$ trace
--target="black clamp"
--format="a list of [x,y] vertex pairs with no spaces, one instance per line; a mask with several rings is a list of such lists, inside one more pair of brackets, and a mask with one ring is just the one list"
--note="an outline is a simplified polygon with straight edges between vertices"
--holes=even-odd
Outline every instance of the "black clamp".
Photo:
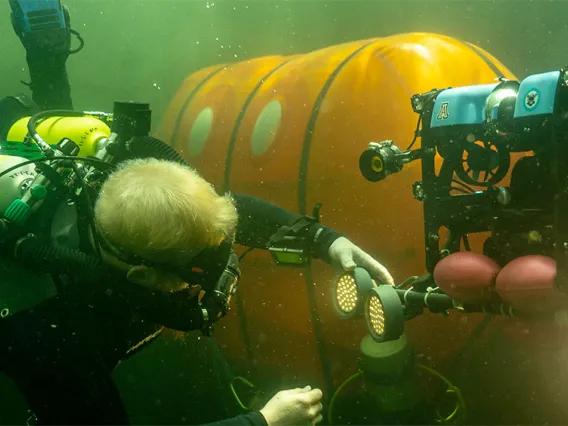
[[285,266],[300,267],[305,266],[314,257],[313,248],[322,230],[318,223],[317,219],[309,216],[303,216],[297,220],[291,225],[282,227],[271,237],[268,245],[268,249],[277,265]]

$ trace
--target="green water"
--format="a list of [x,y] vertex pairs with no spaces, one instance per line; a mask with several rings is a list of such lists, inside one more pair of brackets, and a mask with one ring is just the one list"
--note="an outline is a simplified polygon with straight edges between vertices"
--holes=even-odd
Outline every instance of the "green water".
[[[491,52],[521,78],[529,74],[556,69],[568,63],[566,41],[568,37],[568,1],[526,0],[413,1],[313,0],[280,1],[274,0],[172,0],[150,1],[120,0],[66,0],[72,16],[72,25],[86,40],[85,49],[67,61],[76,109],[111,110],[113,100],[138,100],[151,103],[155,125],[185,76],[205,66],[243,60],[264,55],[300,53],[348,41],[406,32],[425,31],[444,34],[472,42]],[[568,423],[566,381],[561,381],[556,373],[565,367],[566,354],[538,355],[517,351],[513,353],[497,332],[491,343],[469,356],[457,373],[465,394],[472,400],[470,421],[475,424],[559,424]],[[213,420],[228,405],[218,400],[227,397],[208,377],[213,364],[205,359],[201,342],[159,342],[119,367],[117,379],[133,423],[160,424],[180,424]],[[10,27],[8,1],[0,2],[0,95],[10,95],[26,89],[19,80],[28,80],[24,49]],[[9,382],[0,377],[0,424],[20,423],[26,419],[26,405]],[[522,373],[526,368],[543,370],[542,383],[538,383],[539,394],[532,392]],[[503,383],[493,392],[488,380],[479,379],[479,373]],[[499,408],[502,403],[508,407],[505,417]],[[203,408],[209,401],[211,410],[203,413]],[[478,377],[470,377],[471,370]]]
[[[185,75],[209,65],[243,60],[263,55],[306,52],[338,43],[411,31],[430,31],[468,40],[488,50],[507,65],[519,76],[560,67],[567,61],[563,42],[568,35],[565,19],[568,3],[563,1],[529,0],[468,1],[436,0],[407,1],[359,0],[297,0],[293,1],[243,0],[229,1],[183,0],[138,1],[132,0],[70,0],[65,2],[71,11],[72,25],[87,40],[84,50],[69,59],[68,66],[76,108],[110,109],[114,99],[139,99],[149,101],[158,119]],[[0,93],[12,93],[21,86],[18,81],[28,79],[23,47],[10,28],[8,3],[0,3],[0,50],[3,54],[0,71]]]

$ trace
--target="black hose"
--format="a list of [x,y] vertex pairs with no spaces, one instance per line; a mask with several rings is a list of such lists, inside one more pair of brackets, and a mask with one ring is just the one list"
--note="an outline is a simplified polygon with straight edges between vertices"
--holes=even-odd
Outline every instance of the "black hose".
[[[61,156],[56,159],[61,160],[68,160],[76,162],[82,162],[93,166],[97,168],[99,167],[110,168],[112,167],[112,164],[106,162],[95,158],[81,158],[70,156]],[[41,163],[53,160],[52,159],[46,158],[37,158],[32,160],[28,160],[21,163],[19,163],[0,172],[0,177],[4,176],[17,169],[25,166],[29,164]]]
[[[397,294],[404,305],[418,307],[426,307],[432,311],[444,311],[450,309],[455,308],[454,301],[450,296],[440,293],[430,293],[414,291],[410,290],[396,289]],[[508,305],[500,301],[488,302],[480,304],[464,303],[463,308],[464,312],[469,313],[482,313],[508,316],[521,317],[527,319],[542,319],[551,317],[547,314],[541,315],[529,314],[520,312]]]
[[153,291],[140,285],[130,283],[124,280],[120,280],[112,285],[116,289],[130,302],[131,306],[139,312],[146,319],[156,324],[159,324],[171,329],[182,331],[191,331],[201,329],[204,323],[204,315],[202,310],[198,303],[198,298],[192,296],[191,291],[186,289],[173,292],[169,292]]
[[412,306],[417,306],[426,307],[437,310],[446,310],[454,307],[454,300],[445,294],[435,293],[428,293],[418,292],[410,290],[396,289],[398,295],[402,302]]
[[99,281],[103,275],[103,267],[101,261],[80,251],[59,247],[44,244],[33,238],[26,238],[17,247],[15,253],[16,259],[24,263],[27,268],[38,271],[56,274],[66,273],[75,276],[80,276],[82,280],[91,280],[94,282]]
[[[89,194],[89,190],[83,177],[80,171],[75,163],[71,163],[71,166],[78,180],[83,191],[82,194],[84,198],[85,205],[84,207],[87,218],[88,223],[91,230],[92,237],[94,242],[95,250],[99,258],[102,258],[100,244],[97,232],[95,228],[95,220],[93,208]],[[78,204],[80,207],[80,202]]]
[[169,293],[151,290],[117,277],[113,280],[107,269],[103,266],[101,261],[80,251],[44,244],[33,238],[26,238],[18,245],[15,254],[16,259],[25,264],[29,269],[54,274],[68,274],[76,277],[80,277],[82,286],[96,284],[99,290],[106,288],[114,290],[128,301],[134,309],[138,310],[144,317],[153,322],[174,329],[182,331],[188,331],[200,329],[203,324],[203,313],[197,302],[197,298],[191,296],[189,290],[185,290]]
[[[159,139],[148,136],[140,136],[133,138],[129,144],[128,149],[131,156],[137,158],[147,158],[152,157],[157,159],[177,162],[181,164],[189,166],[187,162],[176,150]],[[33,138],[37,137],[36,123],[44,119],[57,116],[62,117],[81,117],[85,115],[83,112],[68,110],[51,110],[49,111],[43,111],[31,116],[27,124],[28,133]]]
[[85,113],[71,110],[49,110],[47,111],[43,111],[31,116],[27,124],[28,133],[35,141],[35,136],[37,136],[36,125],[37,122],[43,119],[53,117],[83,117]]
[[84,40],[80,34],[76,31],[72,29],[69,29],[69,32],[74,35],[76,36],[79,41],[79,47],[69,50],[69,54],[75,54],[82,50],[84,46],[85,43]]
[[187,162],[176,150],[159,139],[148,136],[142,137],[134,137],[130,143],[128,148],[131,155],[136,158],[155,158],[161,160],[166,160],[175,162],[189,166]]

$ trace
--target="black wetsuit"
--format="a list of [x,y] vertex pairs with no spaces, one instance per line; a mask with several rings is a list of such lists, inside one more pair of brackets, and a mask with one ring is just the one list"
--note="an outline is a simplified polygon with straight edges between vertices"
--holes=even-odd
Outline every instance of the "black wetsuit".
[[[126,358],[130,349],[157,331],[158,325],[144,317],[119,295],[103,291],[105,287],[84,299],[80,293],[55,297],[30,310],[19,313],[0,321],[0,370],[4,370],[14,381],[26,398],[31,409],[42,424],[128,424],[128,417],[111,374],[119,361]],[[250,247],[264,249],[269,238],[280,226],[293,222],[298,216],[267,202],[247,195],[234,195],[239,215],[237,243]],[[215,423],[223,425],[262,425],[267,423],[259,412],[252,412]],[[328,246],[340,235],[325,226],[315,249],[315,255],[327,261]],[[155,312],[157,318],[161,312]]]

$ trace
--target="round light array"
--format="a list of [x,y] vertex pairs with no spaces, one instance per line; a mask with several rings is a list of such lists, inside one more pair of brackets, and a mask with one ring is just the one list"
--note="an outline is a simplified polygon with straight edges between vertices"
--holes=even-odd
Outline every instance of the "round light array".
[[380,298],[374,295],[370,295],[368,301],[367,316],[368,326],[371,331],[371,334],[374,334],[378,336],[383,336],[385,333],[385,315],[383,307]]
[[354,277],[349,274],[344,274],[337,279],[337,284],[335,288],[335,294],[336,304],[340,314],[349,315],[353,313],[357,307],[358,299],[358,289]]
[[389,285],[377,285],[365,269],[358,267],[353,271],[340,273],[332,283],[332,294],[335,311],[343,318],[351,318],[365,315],[368,330],[372,338],[379,343],[398,339],[402,335],[404,328],[403,306],[396,289]]
[[344,318],[350,318],[362,315],[364,311],[364,301],[367,294],[375,285],[368,272],[365,269],[357,267],[353,272],[345,272],[337,276],[333,283],[332,294],[334,307],[337,313]]
[[388,285],[382,285],[372,289],[369,293],[365,305],[365,315],[367,322],[368,331],[373,339],[378,342],[384,342],[398,339],[402,334],[404,330],[404,319],[402,303],[395,288]]

